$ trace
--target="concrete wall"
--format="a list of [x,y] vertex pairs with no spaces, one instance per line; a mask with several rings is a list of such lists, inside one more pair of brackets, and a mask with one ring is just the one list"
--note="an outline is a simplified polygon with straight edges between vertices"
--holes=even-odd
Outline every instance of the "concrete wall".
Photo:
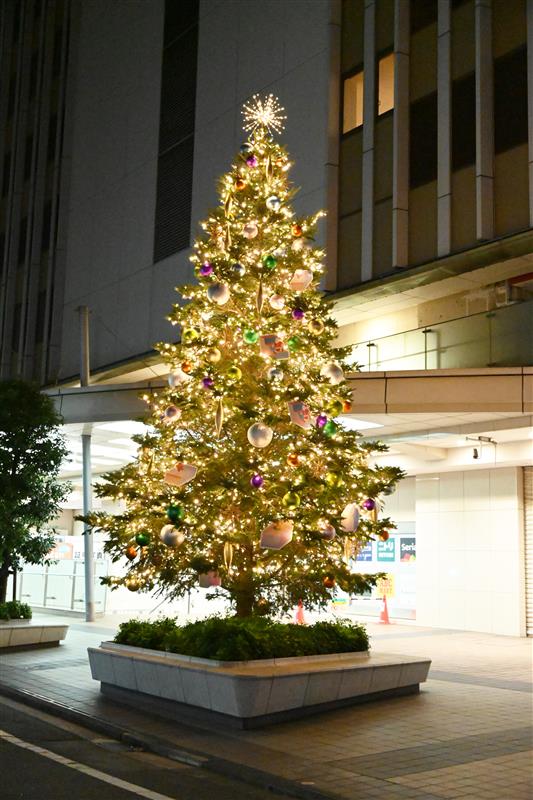
[[[68,213],[65,223],[66,270],[60,378],[78,372],[77,306],[87,304],[92,312],[92,369],[150,351],[157,340],[173,338],[174,332],[164,318],[175,299],[172,287],[192,277],[187,250],[154,265],[152,261],[159,121],[159,101],[164,9],[163,0],[85,0],[77,3],[71,60],[71,103],[67,123],[70,134],[70,171]],[[284,139],[296,164],[291,177],[302,189],[294,205],[302,213],[326,206],[327,118],[329,66],[329,0],[255,0],[247,3],[245,14],[241,0],[201,0],[200,16],[192,222],[193,230],[216,200],[215,181],[228,168],[242,138],[240,104],[256,91],[276,93],[289,114]]]
[[416,487],[417,556],[417,624],[435,627],[453,628],[509,635],[524,635],[524,613],[522,569],[523,499],[520,467],[418,476]]

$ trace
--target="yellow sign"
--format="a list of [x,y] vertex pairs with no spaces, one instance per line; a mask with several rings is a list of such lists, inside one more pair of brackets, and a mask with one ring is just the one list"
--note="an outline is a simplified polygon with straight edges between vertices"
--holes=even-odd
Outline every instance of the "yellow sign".
[[383,578],[378,579],[375,590],[376,596],[381,597],[385,596],[389,599],[395,596],[395,578],[394,574],[389,573]]

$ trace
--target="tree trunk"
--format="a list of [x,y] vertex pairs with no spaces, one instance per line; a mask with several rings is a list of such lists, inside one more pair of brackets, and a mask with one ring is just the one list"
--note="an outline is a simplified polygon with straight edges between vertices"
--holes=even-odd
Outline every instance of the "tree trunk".
[[236,617],[247,617],[252,615],[254,602],[253,590],[241,590],[239,591],[235,591],[236,611]]
[[10,564],[8,560],[0,566],[0,603],[6,602],[8,577],[9,577]]

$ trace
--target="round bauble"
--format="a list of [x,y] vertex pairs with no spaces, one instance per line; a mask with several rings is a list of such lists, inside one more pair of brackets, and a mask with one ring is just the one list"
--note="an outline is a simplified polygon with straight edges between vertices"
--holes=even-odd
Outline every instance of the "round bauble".
[[283,496],[282,501],[283,505],[290,510],[293,510],[299,507],[301,502],[300,496],[297,493],[290,491]]
[[283,309],[285,304],[285,298],[281,295],[275,294],[269,297],[269,305],[275,310],[279,311]]
[[252,154],[247,157],[246,162],[247,166],[251,168],[255,168],[258,164],[258,160],[256,156]]
[[291,248],[294,252],[299,252],[309,247],[308,241],[301,236],[295,239],[292,243]]
[[182,522],[185,516],[185,509],[180,505],[170,505],[166,510],[166,514],[169,519],[174,525],[179,524]]
[[280,198],[275,195],[270,195],[266,200],[266,206],[270,211],[278,212],[281,206],[281,202]]
[[337,488],[343,485],[344,482],[342,478],[338,473],[334,472],[327,472],[324,479],[326,484],[331,488]]
[[350,400],[345,400],[343,403],[343,412],[345,413],[349,413],[352,409],[352,404]]
[[137,548],[133,545],[129,545],[125,550],[125,555],[128,560],[132,561],[136,558],[137,554]]
[[213,271],[213,266],[210,262],[205,262],[200,266],[199,271],[200,275],[205,277],[211,275]]
[[323,413],[320,413],[316,418],[316,426],[319,428],[323,428],[327,424],[328,420],[327,416]]
[[240,148],[240,152],[244,154],[248,154],[249,153],[253,150],[253,145],[249,142],[245,142],[241,144]]
[[262,423],[255,423],[248,428],[247,434],[248,442],[255,447],[262,448],[266,447],[271,443],[273,436],[273,429]]
[[202,387],[207,390],[212,390],[214,387],[214,381],[212,377],[210,376],[205,376],[202,380]]
[[251,476],[250,483],[254,488],[260,488],[262,487],[264,483],[264,479],[263,478],[260,474],[257,473]]
[[213,363],[218,363],[220,360],[222,355],[220,350],[215,347],[209,349],[206,353],[207,360]]
[[305,313],[303,309],[299,308],[294,308],[291,314],[293,319],[300,321],[304,319],[305,315]]
[[136,542],[139,546],[144,547],[148,545],[150,541],[150,534],[145,532],[141,532],[137,534],[136,533],[135,540]]
[[323,432],[326,436],[331,437],[335,435],[338,429],[338,425],[332,420],[328,420],[323,428]]
[[228,378],[233,381],[237,381],[241,380],[242,376],[242,372],[240,368],[234,365],[233,365],[228,368],[226,373]]
[[365,510],[370,511],[374,510],[376,508],[376,504],[375,500],[371,498],[368,498],[363,501],[362,506]]
[[296,223],[292,227],[292,233],[294,237],[301,237],[303,234],[303,230],[302,226]]
[[335,587],[335,579],[332,575],[328,575],[323,578],[323,584],[325,588],[331,589]]
[[183,344],[191,344],[199,338],[199,332],[194,328],[187,328],[182,331],[181,339]]
[[258,341],[259,337],[259,333],[252,329],[245,329],[243,333],[243,339],[245,343],[250,344],[254,344]]
[[287,345],[288,349],[292,352],[296,351],[300,348],[301,344],[301,342],[298,336],[291,336],[287,341]]
[[269,381],[282,381],[284,377],[284,374],[282,369],[276,366],[273,366],[268,369],[266,374]]
[[237,262],[232,265],[231,269],[233,274],[238,278],[243,277],[246,272],[246,271],[245,267],[241,264]]
[[321,375],[329,380],[330,383],[334,385],[341,383],[345,379],[343,371],[338,365],[332,362],[324,366],[321,370]]
[[300,459],[297,453],[289,453],[287,456],[286,460],[288,465],[294,467],[295,467],[299,466],[300,460]]
[[138,591],[142,588],[142,584],[140,580],[134,577],[126,579],[125,583],[126,587],[129,591],[134,592]]
[[259,230],[258,225],[254,222],[249,222],[244,225],[243,230],[243,235],[248,239],[252,239],[258,236]]
[[343,531],[351,533],[355,531],[359,525],[360,515],[356,502],[347,504],[342,513],[341,520],[341,526]]
[[167,424],[177,422],[181,416],[182,411],[174,405],[170,405],[166,407],[163,413],[163,421]]
[[181,365],[181,369],[184,373],[188,374],[192,371],[193,367],[191,363],[187,361],[183,361]]
[[240,179],[238,179],[235,183],[235,190],[237,191],[241,191],[245,189],[246,188],[246,184],[244,180]]
[[309,321],[308,326],[309,332],[315,335],[319,335],[323,332],[325,327],[323,321],[316,319]]
[[168,547],[175,548],[180,546],[185,539],[185,534],[181,531],[177,529],[171,524],[163,526],[160,532],[160,541]]
[[276,267],[277,263],[277,259],[271,253],[263,258],[263,264],[265,268],[269,270],[273,270]]
[[320,537],[328,541],[333,540],[336,536],[336,532],[335,527],[331,524],[325,521],[319,521],[319,533]]
[[327,407],[327,410],[330,416],[335,417],[342,413],[343,409],[343,401],[336,399],[330,402]]
[[210,301],[219,305],[223,305],[228,302],[230,295],[229,287],[224,283],[217,282],[210,285],[207,290],[207,296]]
[[382,531],[380,534],[380,538],[382,541],[386,541],[389,539],[390,535],[388,531]]

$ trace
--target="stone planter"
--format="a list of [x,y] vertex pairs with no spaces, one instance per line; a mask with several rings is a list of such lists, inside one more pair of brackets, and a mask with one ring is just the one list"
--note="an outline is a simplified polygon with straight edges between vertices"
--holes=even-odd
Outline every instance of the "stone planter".
[[427,679],[431,660],[395,655],[371,655],[367,652],[241,662],[220,662],[105,642],[100,647],[88,649],[92,678],[101,681],[101,692],[120,702],[174,719],[206,720],[240,728],[252,728],[339,707],[391,696],[419,692],[419,684]]
[[60,641],[66,638],[68,626],[64,625],[38,624],[34,623],[30,620],[11,620],[3,623],[0,627],[0,651],[5,651],[13,649],[26,649],[55,646],[59,645]]

